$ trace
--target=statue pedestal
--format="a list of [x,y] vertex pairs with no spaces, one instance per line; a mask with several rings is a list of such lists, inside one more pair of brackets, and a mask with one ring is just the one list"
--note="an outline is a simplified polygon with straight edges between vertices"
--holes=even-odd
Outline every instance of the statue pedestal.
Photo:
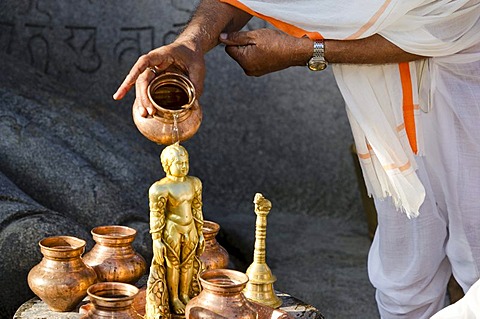
[[[16,312],[13,319],[42,319],[46,318],[53,319],[82,319],[83,311],[88,304],[88,300],[86,298],[75,311],[69,312],[55,312],[48,309],[47,305],[38,298],[36,297],[24,303]],[[279,292],[277,290],[276,294],[282,301],[282,305],[279,309],[288,313],[288,315],[294,318],[324,319],[323,315],[314,307],[303,302],[285,293]],[[141,298],[136,305],[140,306],[142,303]]]

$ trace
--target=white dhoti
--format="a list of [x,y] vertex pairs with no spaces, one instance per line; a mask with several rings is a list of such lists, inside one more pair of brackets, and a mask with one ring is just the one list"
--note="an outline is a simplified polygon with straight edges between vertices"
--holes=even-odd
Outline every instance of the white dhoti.
[[[469,63],[436,65],[436,86],[431,97],[434,107],[421,118],[424,131],[424,150],[425,156],[417,157],[418,168],[417,173],[426,190],[426,197],[417,218],[407,219],[396,211],[390,200],[376,200],[379,225],[370,251],[368,265],[370,279],[377,289],[376,298],[382,318],[428,318],[445,306],[445,288],[452,272],[465,292],[480,276],[479,270],[480,264],[480,61]],[[480,304],[477,299],[477,313],[480,313]],[[477,89],[473,90],[471,85],[476,82]],[[455,89],[455,95],[449,94]]]
[[447,307],[442,310],[430,318],[432,319],[480,319],[480,314],[478,306],[480,298],[480,281],[477,281],[469,290],[465,296],[454,304]]
[[[435,87],[430,94],[432,109],[422,115],[423,137],[424,141],[423,156],[416,156],[417,174],[425,189],[426,198],[420,208],[418,217],[409,220],[400,214],[390,198],[375,200],[378,216],[378,227],[370,250],[368,264],[370,280],[376,288],[376,298],[382,318],[429,318],[445,306],[445,288],[452,273],[465,292],[480,278],[479,270],[480,266],[480,61],[470,63],[435,65],[436,80]],[[480,302],[476,300],[475,312],[480,313]],[[478,318],[466,316],[452,317],[448,316],[439,318]],[[436,64],[433,59],[430,64]]]

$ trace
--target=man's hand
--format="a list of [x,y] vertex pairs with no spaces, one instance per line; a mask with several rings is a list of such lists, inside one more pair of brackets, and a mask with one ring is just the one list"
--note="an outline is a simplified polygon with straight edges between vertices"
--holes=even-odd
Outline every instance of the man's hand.
[[259,30],[234,32],[228,34],[224,33],[220,35],[220,41],[226,45],[226,51],[244,70],[247,75],[254,76],[259,76],[284,69],[293,66],[305,66],[307,62],[313,53],[313,41],[307,38],[297,38],[280,31],[271,29],[257,29]]
[[187,75],[195,86],[197,97],[201,95],[203,88],[203,83],[205,75],[205,65],[203,53],[197,50],[193,42],[185,41],[177,41],[173,43],[153,50],[146,54],[141,56],[133,66],[123,82],[112,97],[116,100],[122,99],[135,84],[136,98],[134,103],[136,111],[142,116],[153,115],[155,109],[148,99],[147,90],[148,84],[155,78],[155,73],[148,68],[153,68],[159,73],[173,69],[180,71]]
[[190,22],[174,43],[159,48],[151,51],[147,54],[140,57],[134,65],[125,79],[113,96],[115,100],[121,100],[132,87],[136,85],[136,99],[134,105],[134,112],[138,112],[143,117],[154,114],[155,109],[148,99],[147,90],[148,85],[156,75],[148,68],[154,68],[158,72],[168,71],[172,67],[188,76],[195,87],[197,99],[202,95],[205,72],[204,54],[217,45],[219,41],[219,36],[222,31],[238,31],[247,23],[251,16],[239,9],[218,0],[201,0]]

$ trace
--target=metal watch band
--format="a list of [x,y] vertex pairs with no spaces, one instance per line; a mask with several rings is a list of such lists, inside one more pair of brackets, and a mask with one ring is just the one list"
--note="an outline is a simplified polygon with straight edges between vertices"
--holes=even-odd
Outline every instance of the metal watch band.
[[324,41],[322,40],[315,40],[314,43],[314,48],[313,57],[322,58],[324,59]]
[[327,66],[328,64],[324,57],[325,49],[324,41],[322,40],[314,40],[313,43],[313,54],[307,64],[308,68],[313,71],[319,71],[324,70]]

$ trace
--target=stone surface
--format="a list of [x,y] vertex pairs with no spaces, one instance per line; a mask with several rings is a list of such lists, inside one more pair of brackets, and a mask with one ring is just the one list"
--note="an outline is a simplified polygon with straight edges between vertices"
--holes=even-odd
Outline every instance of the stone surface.
[[[82,313],[78,308],[74,311],[68,312],[56,312],[49,310],[47,305],[38,298],[32,298],[23,304],[16,312],[13,319],[42,319],[46,318],[53,319],[78,319],[82,318]],[[324,319],[324,318],[320,311],[313,306],[307,304],[285,293],[277,292],[278,296],[282,301],[282,305],[279,309],[284,313],[286,312],[291,318],[308,319]],[[79,307],[86,305],[88,305],[88,301],[86,300],[81,303]],[[270,317],[274,318],[273,313]]]
[[[41,258],[37,242],[45,236],[68,234],[86,239],[91,247],[90,231],[93,227],[108,224],[123,224],[137,228],[138,234],[134,246],[148,261],[151,257],[151,244],[148,232],[148,205],[146,196],[149,186],[163,175],[158,156],[163,148],[146,140],[136,129],[131,118],[132,92],[124,101],[116,102],[110,97],[137,57],[155,47],[172,40],[185,24],[195,5],[195,1],[179,0],[160,1],[146,0],[139,1],[5,0],[0,3],[0,166],[0,279],[5,289],[0,290],[0,313],[9,319],[20,305],[33,296],[26,285],[26,274]],[[239,268],[248,266],[253,252],[254,220],[252,199],[256,192],[262,192],[273,204],[268,231],[268,263],[278,278],[277,287],[319,308],[327,318],[358,318],[358,311],[370,318],[377,316],[372,288],[367,280],[365,263],[369,242],[349,147],[352,142],[342,100],[330,71],[313,73],[301,68],[293,68],[258,78],[250,78],[218,47],[207,55],[207,72],[204,95],[200,99],[205,118],[198,133],[184,144],[191,156],[191,174],[199,177],[204,183],[204,218],[219,222],[223,228],[217,239],[229,251]],[[251,29],[266,26],[262,21],[254,20],[246,27]]]

